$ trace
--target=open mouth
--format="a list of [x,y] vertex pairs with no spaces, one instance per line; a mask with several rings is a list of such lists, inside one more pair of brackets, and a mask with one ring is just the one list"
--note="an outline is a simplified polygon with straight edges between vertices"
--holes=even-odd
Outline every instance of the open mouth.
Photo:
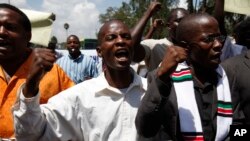
[[129,57],[129,53],[128,50],[122,49],[119,50],[115,52],[115,57],[120,61],[127,61]]
[[0,40],[0,46],[3,47],[8,46],[8,43],[6,41]]
[[2,50],[6,50],[10,48],[10,44],[8,42],[1,40],[0,41],[0,49]]

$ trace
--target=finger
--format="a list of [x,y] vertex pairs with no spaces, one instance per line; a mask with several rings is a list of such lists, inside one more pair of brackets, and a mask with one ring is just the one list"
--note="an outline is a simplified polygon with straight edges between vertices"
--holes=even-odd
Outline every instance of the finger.
[[56,61],[56,57],[55,53],[51,52],[53,51],[43,50],[42,50],[35,52],[34,57],[35,58],[42,58],[42,60],[50,61],[51,62],[55,62]]
[[48,62],[54,63],[56,60],[56,56],[55,55],[47,54],[41,54],[40,58],[41,58],[45,61],[50,61]]
[[44,71],[47,72],[51,70],[53,66],[53,63],[47,61],[43,61],[41,65]]

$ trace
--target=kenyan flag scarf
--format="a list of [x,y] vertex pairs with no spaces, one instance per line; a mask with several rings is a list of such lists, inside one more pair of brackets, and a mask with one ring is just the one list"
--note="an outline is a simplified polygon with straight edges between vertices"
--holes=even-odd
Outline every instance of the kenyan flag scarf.
[[[178,108],[179,114],[180,119],[181,131],[186,141],[202,141],[204,140],[200,117],[197,105],[195,98],[193,82],[191,71],[185,62],[178,64],[176,71],[172,74],[172,78],[177,97]],[[218,104],[217,105],[217,124],[216,141],[220,141],[224,139],[228,135],[230,126],[232,122],[232,116],[233,112],[232,109],[231,96],[227,77],[223,69],[220,65],[216,70],[221,77],[218,76],[217,93]]]

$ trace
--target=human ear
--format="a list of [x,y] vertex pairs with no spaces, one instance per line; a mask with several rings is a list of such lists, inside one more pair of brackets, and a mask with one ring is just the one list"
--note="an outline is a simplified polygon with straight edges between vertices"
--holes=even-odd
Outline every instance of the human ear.
[[185,41],[180,41],[177,43],[179,47],[180,45],[181,47],[189,49],[190,48],[189,44]]
[[98,57],[102,57],[102,52],[100,46],[97,46],[96,50],[97,52]]

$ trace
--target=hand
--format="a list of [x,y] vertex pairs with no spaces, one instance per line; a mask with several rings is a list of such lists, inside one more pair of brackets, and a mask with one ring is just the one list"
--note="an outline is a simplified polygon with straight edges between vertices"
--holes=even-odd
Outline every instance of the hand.
[[186,60],[187,60],[188,56],[188,50],[189,49],[178,46],[171,46],[167,47],[165,55],[159,68],[157,72],[157,75],[162,81],[167,80],[170,76],[175,70],[179,62],[180,63]]
[[162,27],[164,26],[164,22],[163,19],[154,19],[153,24],[153,28],[157,28]]
[[38,91],[40,81],[46,73],[46,72],[50,71],[53,66],[53,64],[56,60],[56,58],[55,54],[52,50],[44,48],[35,48],[32,53],[32,65],[30,66],[30,70],[28,75],[27,77],[26,84],[23,90],[24,96],[28,98],[28,97],[32,97],[36,95]]
[[156,1],[152,1],[149,7],[150,10],[154,12],[152,13],[159,11],[161,8],[161,3]]

